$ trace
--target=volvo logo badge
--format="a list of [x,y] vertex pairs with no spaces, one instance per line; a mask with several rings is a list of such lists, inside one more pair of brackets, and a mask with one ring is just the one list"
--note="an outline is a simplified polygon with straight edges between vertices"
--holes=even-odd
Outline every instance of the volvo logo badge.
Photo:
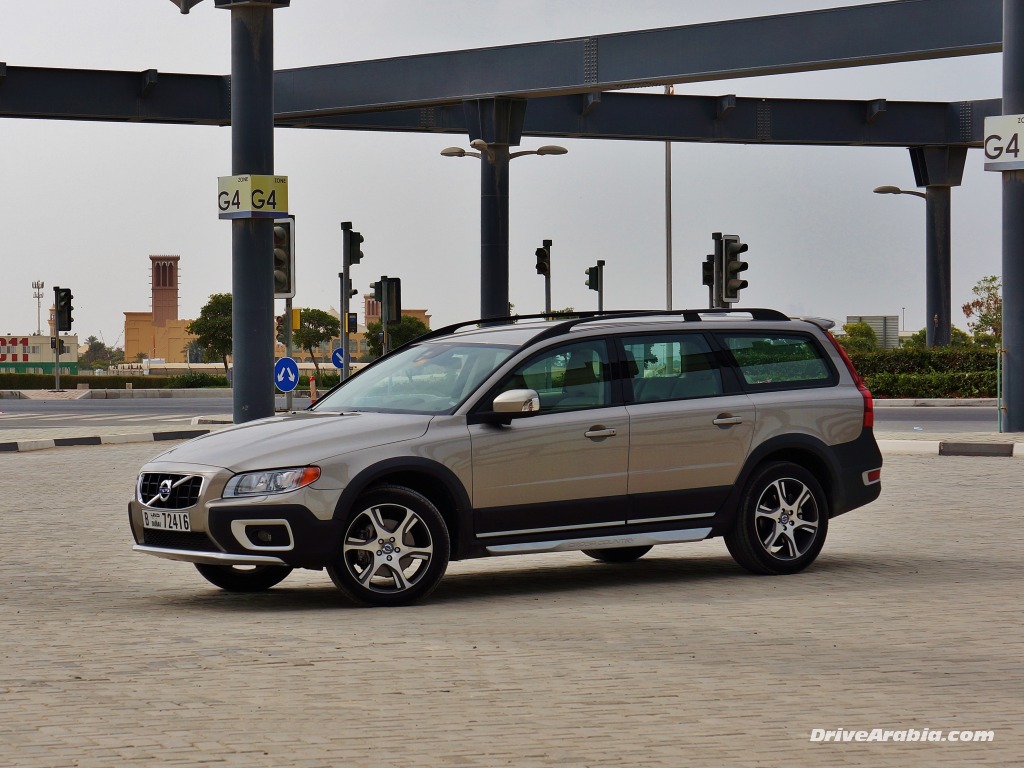
[[164,479],[159,486],[159,496],[162,501],[166,501],[170,498],[172,489],[172,481],[169,479]]

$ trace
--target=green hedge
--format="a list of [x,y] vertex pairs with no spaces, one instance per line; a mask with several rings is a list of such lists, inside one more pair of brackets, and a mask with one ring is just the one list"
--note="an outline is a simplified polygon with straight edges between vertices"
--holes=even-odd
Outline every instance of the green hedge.
[[997,352],[993,349],[973,347],[951,347],[935,349],[903,349],[851,354],[851,360],[874,396],[882,398],[964,398],[997,397]]

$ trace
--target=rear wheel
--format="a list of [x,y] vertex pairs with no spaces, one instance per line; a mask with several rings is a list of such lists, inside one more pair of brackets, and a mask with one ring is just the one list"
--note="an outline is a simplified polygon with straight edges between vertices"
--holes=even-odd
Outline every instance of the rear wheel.
[[389,606],[409,604],[424,598],[436,587],[445,573],[450,555],[450,539],[445,522],[434,504],[422,494],[402,486],[382,485],[371,489],[358,499],[349,518],[335,560],[327,566],[328,573],[337,587],[355,602],[376,606]]
[[786,574],[799,572],[812,563],[820,552],[826,538],[829,518],[828,502],[821,485],[811,473],[800,465],[787,462],[775,462],[766,465],[755,472],[746,488],[734,526],[724,537],[730,554],[744,568],[756,574]]
[[601,562],[608,563],[622,563],[635,561],[651,550],[652,546],[637,546],[633,547],[624,547],[604,549],[588,550],[582,550],[583,554]]
[[236,592],[257,592],[269,589],[281,582],[291,573],[292,568],[287,566],[265,565],[246,566],[238,565],[213,565],[196,563],[195,567],[201,575],[211,583],[227,591]]

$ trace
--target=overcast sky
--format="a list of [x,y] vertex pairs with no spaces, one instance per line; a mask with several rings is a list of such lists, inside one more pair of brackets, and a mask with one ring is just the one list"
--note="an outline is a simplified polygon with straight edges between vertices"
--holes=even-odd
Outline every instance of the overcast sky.
[[[0,214],[3,218],[0,334],[31,334],[37,327],[32,281],[44,280],[43,328],[54,284],[73,288],[75,333],[121,347],[125,311],[150,311],[149,254],[181,255],[180,318],[195,318],[211,293],[231,291],[230,223],[217,219],[216,178],[230,173],[230,128],[0,119]],[[871,193],[882,184],[915,188],[907,149],[798,147],[677,143],[673,147],[674,306],[707,306],[699,271],[715,230],[738,234],[750,245],[743,304],[845,320],[847,315],[905,315],[908,331],[925,326],[924,200]],[[441,148],[467,142],[453,136],[278,129],[275,171],[289,176],[290,207],[297,222],[297,307],[338,307],[342,220],[364,234],[364,261],[353,269],[354,285],[362,291],[382,274],[403,278],[403,304],[432,312],[434,327],[479,315],[479,160],[440,157]],[[553,239],[553,305],[596,309],[597,294],[586,289],[584,270],[598,259],[607,261],[605,308],[665,307],[664,143],[569,139],[565,156],[513,160],[510,178],[510,298],[520,313],[543,311],[543,280],[535,272],[534,250],[543,239]],[[275,69],[662,27],[858,4],[820,0],[496,0],[484,3],[465,0],[293,0],[290,8],[275,11]],[[229,13],[207,0],[183,16],[169,0],[0,0],[0,58],[6,65],[225,74],[230,72]],[[681,86],[676,93],[780,97],[958,101],[1001,96],[1001,56],[991,55]],[[961,307],[979,278],[1000,272],[1000,178],[984,171],[981,150],[970,150],[962,186],[953,190],[953,323],[966,329]],[[525,138],[521,148],[530,149],[551,141]]]

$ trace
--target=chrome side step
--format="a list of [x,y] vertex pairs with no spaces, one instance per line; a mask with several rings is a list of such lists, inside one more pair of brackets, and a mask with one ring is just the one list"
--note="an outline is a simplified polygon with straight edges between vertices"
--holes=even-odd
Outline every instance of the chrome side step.
[[556,540],[488,546],[485,550],[492,555],[505,555],[598,549],[646,546],[697,541],[705,539],[711,532],[711,527],[598,537]]
[[172,560],[212,565],[287,565],[284,561],[279,558],[270,556],[246,555],[167,549],[138,545],[134,545],[132,550]]

